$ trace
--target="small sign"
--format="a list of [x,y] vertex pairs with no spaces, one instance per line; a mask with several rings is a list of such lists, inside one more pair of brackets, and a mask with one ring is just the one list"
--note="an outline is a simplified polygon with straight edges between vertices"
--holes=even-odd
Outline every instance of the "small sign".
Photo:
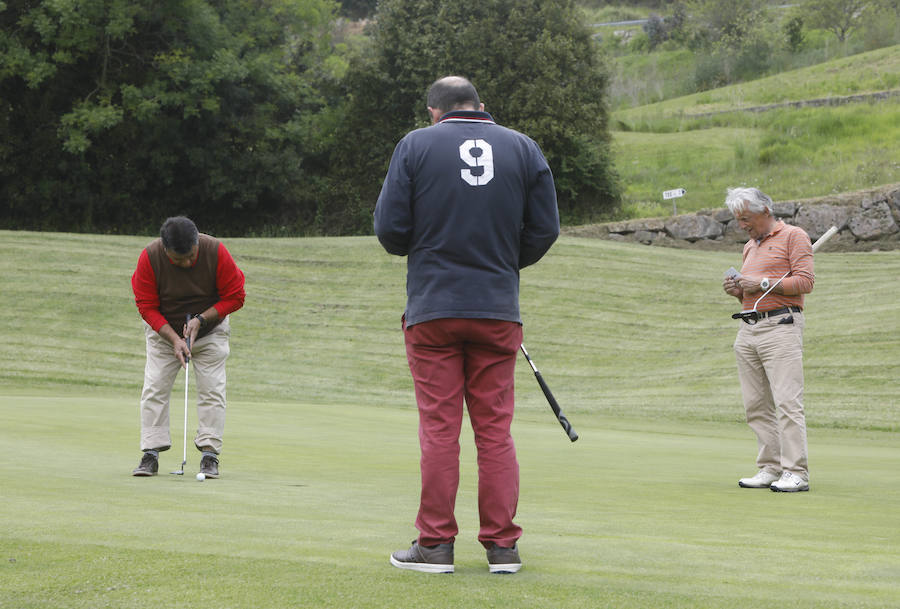
[[684,188],[678,188],[680,189],[668,190],[663,192],[663,196],[664,200],[676,198],[684,196],[686,192]]

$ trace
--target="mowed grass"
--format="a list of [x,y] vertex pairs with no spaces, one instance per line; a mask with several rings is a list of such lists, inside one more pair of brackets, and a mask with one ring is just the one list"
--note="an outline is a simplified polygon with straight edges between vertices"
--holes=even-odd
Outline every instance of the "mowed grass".
[[[540,264],[522,273],[526,344],[582,438],[572,445],[557,425],[524,361],[518,370],[516,438],[523,478],[518,521],[526,530],[520,546],[526,566],[516,577],[489,576],[477,536],[475,457],[470,430],[464,429],[455,576],[429,576],[393,569],[386,555],[413,540],[418,493],[417,422],[399,328],[406,265],[382,253],[374,238],[226,240],[247,278],[248,304],[234,315],[228,415],[221,480],[195,482],[199,454],[190,452],[186,476],[130,477],[138,458],[138,401],[143,365],[143,339],[128,280],[146,238],[0,232],[0,329],[0,607],[10,607],[712,607],[894,607],[900,592],[900,492],[894,483],[900,460],[896,415],[898,358],[896,307],[900,253],[818,254],[816,289],[807,302],[806,367],[813,491],[797,495],[740,490],[735,479],[752,472],[756,441],[743,422],[733,360],[734,306],[720,290],[721,271],[739,262],[739,253],[689,252],[564,237]],[[181,376],[173,400],[173,450],[162,456],[164,473],[180,466]]]

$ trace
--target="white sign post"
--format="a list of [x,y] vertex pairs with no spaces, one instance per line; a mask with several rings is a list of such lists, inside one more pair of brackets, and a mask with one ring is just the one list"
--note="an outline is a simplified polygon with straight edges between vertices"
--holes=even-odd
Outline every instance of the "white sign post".
[[668,190],[663,192],[663,196],[664,200],[673,199],[673,215],[677,215],[677,207],[675,199],[684,196],[686,191],[683,187],[678,189]]

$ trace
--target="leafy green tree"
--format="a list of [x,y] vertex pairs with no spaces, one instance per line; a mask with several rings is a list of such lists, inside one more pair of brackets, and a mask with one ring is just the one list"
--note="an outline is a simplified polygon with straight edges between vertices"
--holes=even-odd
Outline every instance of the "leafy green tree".
[[859,27],[866,12],[874,6],[874,0],[804,0],[801,9],[806,16],[809,27],[825,29],[833,33],[842,44],[851,33]]
[[702,90],[758,77],[768,69],[772,61],[774,41],[782,39],[780,33],[775,33],[773,22],[768,16],[769,4],[763,0],[688,0],[685,4],[686,25],[688,45],[696,51],[698,56],[695,73],[695,88]]
[[340,14],[353,19],[362,19],[372,16],[375,12],[377,0],[340,0]]
[[561,213],[567,221],[587,221],[615,208],[621,196],[610,153],[605,100],[607,77],[591,32],[581,23],[572,0],[488,0],[463,4],[429,0],[380,0],[371,48],[354,60],[348,73],[348,108],[334,156],[336,171],[358,170],[355,176],[348,176],[353,194],[348,220],[363,220],[370,226],[372,209],[394,145],[408,130],[427,125],[425,90],[436,78],[450,74],[466,75],[475,85],[487,109],[498,122],[528,134],[542,147],[556,178]]
[[803,19],[799,16],[794,16],[786,22],[783,28],[787,45],[790,50],[795,53],[800,51],[803,47],[805,43],[805,37],[803,31]]
[[730,44],[739,43],[765,22],[764,15],[769,4],[764,0],[685,0],[684,5],[690,29],[693,35],[693,46],[703,48],[708,48],[725,40]]
[[81,0],[77,2],[31,2],[19,0],[0,5],[0,227],[78,230],[141,230],[156,226],[164,216],[189,212],[205,230],[238,233],[249,227],[290,221],[315,212],[315,201],[303,207],[310,177],[303,164],[313,158],[322,138],[318,118],[327,102],[319,85],[337,79],[329,72],[327,34],[336,5],[329,0],[220,0],[216,2],[185,0],[142,3],[123,0]]

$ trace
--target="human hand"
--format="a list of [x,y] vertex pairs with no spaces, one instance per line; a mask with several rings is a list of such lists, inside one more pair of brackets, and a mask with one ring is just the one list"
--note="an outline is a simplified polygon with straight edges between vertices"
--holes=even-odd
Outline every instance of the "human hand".
[[733,277],[726,277],[723,281],[723,290],[728,294],[737,298],[741,298],[743,294],[743,291],[740,284],[738,280]]
[[190,347],[190,338],[188,334],[188,339],[182,339],[181,337],[177,337],[173,344],[173,348],[176,356],[181,363],[182,367],[186,368],[190,359],[191,354]]
[[740,286],[744,293],[751,294],[763,291],[760,285],[761,279],[744,276],[739,280]]

